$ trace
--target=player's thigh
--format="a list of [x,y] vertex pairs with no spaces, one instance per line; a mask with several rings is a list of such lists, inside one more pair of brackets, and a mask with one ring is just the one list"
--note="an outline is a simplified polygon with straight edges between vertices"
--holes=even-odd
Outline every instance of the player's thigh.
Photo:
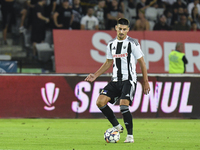
[[[135,93],[136,87],[136,83],[135,83],[131,81],[126,81],[123,86],[122,90],[122,94],[120,98],[122,101],[123,103],[123,100],[129,100],[130,104],[129,102],[129,105],[132,105],[132,103]],[[125,101],[124,103],[126,103]]]
[[105,95],[99,95],[98,100],[97,98],[96,104],[99,108],[105,106],[111,99],[111,98]]

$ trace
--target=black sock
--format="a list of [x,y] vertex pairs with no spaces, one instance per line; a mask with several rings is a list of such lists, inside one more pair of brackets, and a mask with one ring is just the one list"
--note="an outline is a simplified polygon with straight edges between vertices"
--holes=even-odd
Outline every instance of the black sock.
[[111,109],[108,105],[106,105],[104,106],[99,108],[106,117],[110,122],[113,126],[117,126],[119,123],[116,118],[112,110]]
[[120,105],[120,109],[123,116],[123,118],[128,134],[129,135],[133,135],[133,129],[132,116],[129,110],[129,106],[124,105]]

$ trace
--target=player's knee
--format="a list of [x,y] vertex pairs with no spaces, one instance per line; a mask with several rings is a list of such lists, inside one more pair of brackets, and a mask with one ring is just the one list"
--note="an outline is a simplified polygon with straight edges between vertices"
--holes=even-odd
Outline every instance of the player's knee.
[[130,113],[129,106],[124,105],[120,105],[120,110],[122,115],[127,114],[125,113]]
[[121,99],[120,101],[120,105],[124,105],[129,106],[130,101],[126,99]]
[[104,106],[105,105],[102,99],[98,98],[96,102],[96,104],[99,108]]
[[96,103],[96,104],[99,108],[105,106],[107,104],[107,100],[105,96],[101,95],[100,95],[97,100]]

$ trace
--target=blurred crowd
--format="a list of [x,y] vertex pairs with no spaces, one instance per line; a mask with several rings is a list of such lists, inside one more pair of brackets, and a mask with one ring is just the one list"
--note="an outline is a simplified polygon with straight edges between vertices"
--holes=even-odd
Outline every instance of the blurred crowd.
[[[3,42],[6,46],[7,43],[6,39],[8,30],[10,26],[16,24],[17,20],[20,22],[18,26],[19,32],[23,33],[27,30],[31,30],[31,40],[33,44],[43,42],[45,37],[45,31],[55,29],[84,30],[114,30],[114,27],[118,18],[124,17],[128,18],[131,22],[130,29],[135,31],[156,30],[167,30],[190,31],[200,31],[200,7],[199,0],[1,0],[2,26],[3,38]],[[156,12],[156,18],[152,19],[147,16],[153,15],[156,10],[161,10],[161,13]]]

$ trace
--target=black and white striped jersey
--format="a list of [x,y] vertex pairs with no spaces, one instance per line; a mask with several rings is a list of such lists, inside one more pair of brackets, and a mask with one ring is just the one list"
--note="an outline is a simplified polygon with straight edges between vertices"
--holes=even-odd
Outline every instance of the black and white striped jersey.
[[137,79],[136,72],[136,67],[137,59],[142,58],[140,57],[144,56],[143,52],[141,50],[140,45],[137,40],[127,36],[126,39],[122,40],[118,40],[117,38],[110,40],[107,46],[107,59],[113,59],[113,70],[112,81],[118,81],[131,80],[136,83]]

